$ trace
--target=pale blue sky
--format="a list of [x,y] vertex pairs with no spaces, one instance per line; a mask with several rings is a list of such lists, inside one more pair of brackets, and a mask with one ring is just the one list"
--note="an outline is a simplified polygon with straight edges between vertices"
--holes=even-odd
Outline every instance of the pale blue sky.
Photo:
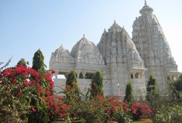
[[[99,41],[104,28],[108,29],[112,25],[114,20],[121,26],[124,26],[127,31],[131,36],[132,29],[132,25],[135,18],[139,16],[139,10],[144,6],[144,0],[0,0],[0,53],[1,51],[0,60],[2,62],[7,62],[10,57],[13,56],[12,63],[11,61],[10,66],[14,66],[22,58],[30,62],[30,67],[32,64],[33,53],[40,48],[45,58],[45,64],[49,67],[49,60],[52,52],[54,52],[61,44],[70,51],[74,44],[81,39],[84,33],[87,38],[97,44]],[[182,42],[182,6],[182,0],[147,0],[148,5],[154,9],[154,13],[157,17],[162,27],[171,48],[172,53],[178,65],[180,71],[182,71],[182,56],[181,58],[182,50],[181,46]]]

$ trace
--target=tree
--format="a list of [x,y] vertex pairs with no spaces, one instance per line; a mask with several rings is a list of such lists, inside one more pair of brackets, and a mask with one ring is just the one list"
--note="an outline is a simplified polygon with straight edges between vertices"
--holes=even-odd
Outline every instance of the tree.
[[67,78],[66,83],[66,95],[67,99],[70,99],[70,97],[74,97],[75,99],[80,96],[79,95],[79,93],[80,95],[79,90],[76,74],[75,71],[71,71]]
[[174,82],[175,89],[178,91],[182,91],[182,75],[180,75],[178,79]]
[[149,82],[148,80],[147,87],[147,93],[152,92],[150,91],[155,91],[156,89],[156,79],[152,76],[154,75],[150,75]]
[[91,97],[94,97],[100,95],[104,97],[103,84],[103,77],[100,71],[96,71],[96,72],[93,77],[92,80],[91,87],[91,91],[90,94],[91,92]]
[[26,59],[20,58],[22,59],[18,61],[20,62],[16,63],[18,64],[16,65],[21,64],[24,66],[28,65],[29,63],[24,60]]
[[156,84],[157,86],[156,79],[152,76],[154,75],[150,75],[149,82],[148,80],[147,87],[147,93],[146,97],[148,101],[155,100],[153,99],[158,99],[159,97],[159,93],[157,89],[156,88]]
[[150,106],[152,110],[151,116],[150,117],[152,120],[154,122],[156,114],[158,110],[161,106],[161,105],[165,103],[163,99],[159,96],[159,92],[156,88],[157,82],[156,84],[156,79],[152,76],[154,75],[150,75],[149,82],[148,80],[147,87],[147,93],[146,97]]
[[124,101],[131,102],[133,101],[133,94],[132,83],[129,81],[126,86],[125,96]]
[[173,101],[181,101],[182,97],[182,75],[180,75],[178,79],[176,81],[172,80],[169,81],[171,81],[170,84],[171,96]]
[[38,50],[34,53],[33,61],[33,65],[32,68],[37,71],[45,71],[46,64],[45,66],[44,61],[44,57],[40,49]]
[[[34,53],[33,60],[33,64],[32,68],[39,73],[39,84],[36,85],[40,87],[40,91],[42,91],[42,93],[41,94],[35,93],[36,94],[41,96],[44,97],[52,95],[53,84],[50,73],[49,72],[45,70],[46,65],[44,63],[44,57],[40,49],[38,50]],[[30,105],[35,105],[37,107],[37,111],[33,113],[30,114],[28,118],[28,123],[34,123],[34,121],[37,122],[43,122],[48,121],[47,116],[48,116],[47,114],[48,110],[46,109],[46,105],[47,106],[45,102],[41,100],[35,100],[33,96],[31,99]],[[31,79],[35,80],[35,77],[31,77]],[[49,91],[50,95],[46,94],[46,92],[47,92]],[[50,81],[46,81],[46,77],[48,80]]]

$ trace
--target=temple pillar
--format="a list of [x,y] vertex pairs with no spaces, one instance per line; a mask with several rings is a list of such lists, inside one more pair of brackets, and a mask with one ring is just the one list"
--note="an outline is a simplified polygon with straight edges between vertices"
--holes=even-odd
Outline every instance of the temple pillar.
[[75,71],[77,78],[78,79],[79,79],[80,71]]

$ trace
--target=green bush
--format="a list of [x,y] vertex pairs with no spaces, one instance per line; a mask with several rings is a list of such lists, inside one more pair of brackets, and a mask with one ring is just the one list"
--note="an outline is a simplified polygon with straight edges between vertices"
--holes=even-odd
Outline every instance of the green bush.
[[133,94],[132,83],[129,81],[126,86],[125,96],[124,101],[131,102],[133,101]]

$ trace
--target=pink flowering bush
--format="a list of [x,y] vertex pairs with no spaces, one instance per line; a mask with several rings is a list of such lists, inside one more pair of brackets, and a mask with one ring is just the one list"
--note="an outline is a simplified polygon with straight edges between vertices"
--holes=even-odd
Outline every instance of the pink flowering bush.
[[144,104],[145,103],[134,102],[131,107],[132,114],[133,116],[133,120],[140,120],[141,118],[145,118],[150,116],[152,112],[148,105]]
[[67,119],[69,118],[71,122],[84,122],[88,123],[99,122],[97,123],[104,122],[108,122],[114,120],[119,122],[121,121],[124,123],[128,123],[130,118],[129,114],[128,105],[125,103],[119,100],[114,97],[103,97],[103,95],[98,95],[91,99],[89,94],[91,90],[92,92],[92,88],[88,88],[88,91],[86,95],[84,95],[80,93],[84,99],[81,101],[80,102],[80,97],[74,93],[74,87],[75,89],[74,82],[71,84],[73,85],[72,87],[67,85],[64,89],[63,93],[67,95],[68,98],[70,99],[65,102],[68,103],[70,107],[69,106],[68,112]]
[[[89,88],[85,95],[79,91],[79,87],[75,82],[73,82],[65,87],[62,92],[70,99],[53,94],[52,90],[54,85],[51,77],[51,73],[53,74],[56,72],[52,69],[51,72],[37,72],[33,69],[29,67],[20,65],[19,63],[16,67],[4,69],[0,74],[0,122],[29,122],[33,123],[40,122],[46,123],[58,120],[61,120],[65,122],[84,122],[88,123],[99,122],[97,123],[104,122],[115,121],[125,123],[129,123],[131,116],[131,111],[134,118],[135,117],[144,117],[150,114],[151,110],[149,108],[146,104],[138,103],[137,102],[130,105],[126,102],[122,102],[115,97],[104,97],[101,93],[90,99],[90,94],[93,88]],[[97,85],[96,83],[93,84],[96,90]],[[79,94],[74,92],[78,90]],[[80,100],[82,95],[82,101]]]
[[49,95],[49,96],[43,98],[46,103],[47,103],[48,113],[50,121],[53,121],[59,119],[67,119],[68,111],[70,108],[70,106],[68,104],[64,103],[64,98],[60,97],[62,96],[55,95],[53,96]]
[[[47,92],[53,88],[53,83],[49,73],[46,73],[42,76],[33,69],[29,67],[28,67],[20,64],[15,67],[6,69],[0,73],[0,99],[1,97],[0,106],[0,122],[6,121],[17,122],[27,121],[29,115],[36,112],[40,110],[40,107],[36,105],[32,104],[32,99],[34,99],[41,102],[41,101],[46,94],[50,94],[53,92],[45,93]],[[46,83],[48,88],[43,87],[42,88],[41,83]],[[46,102],[43,102],[45,105],[46,106]]]

